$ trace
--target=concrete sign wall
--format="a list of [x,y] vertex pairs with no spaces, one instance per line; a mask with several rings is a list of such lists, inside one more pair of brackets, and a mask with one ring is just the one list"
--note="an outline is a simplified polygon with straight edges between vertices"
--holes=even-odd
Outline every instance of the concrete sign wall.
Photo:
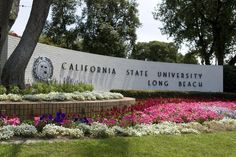
[[[30,83],[35,80],[56,80],[61,83],[65,82],[76,83],[81,82],[93,84],[96,90],[125,89],[134,89],[157,90],[188,91],[221,92],[223,91],[223,66],[207,66],[183,64],[175,64],[155,62],[142,61],[104,56],[69,50],[50,46],[42,44],[38,44],[36,49],[28,65],[26,72],[26,83]],[[9,48],[9,52],[12,52],[19,39],[10,37],[11,46]]]

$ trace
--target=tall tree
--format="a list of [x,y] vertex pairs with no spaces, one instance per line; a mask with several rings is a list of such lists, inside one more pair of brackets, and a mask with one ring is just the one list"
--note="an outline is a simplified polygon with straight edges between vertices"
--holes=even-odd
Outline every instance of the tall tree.
[[162,21],[164,25],[162,32],[169,35],[174,38],[176,42],[180,43],[186,41],[194,45],[202,58],[205,64],[210,64],[211,58],[215,55],[218,61],[218,65],[223,65],[226,54],[232,53],[229,48],[236,43],[232,43],[233,38],[236,36],[236,1],[234,0],[174,0],[163,0],[154,13],[154,18]]
[[32,8],[29,19],[24,32],[20,41],[16,48],[13,52],[9,59],[7,61],[4,67],[2,75],[2,84],[8,87],[13,84],[20,86],[22,88],[24,88],[25,84],[24,85],[25,77],[25,70],[28,63],[31,57],[36,46],[37,42],[47,18],[52,0],[34,0],[33,3]]
[[184,55],[183,55],[180,53],[178,53],[178,48],[173,42],[169,43],[157,41],[151,41],[149,42],[139,42],[136,44],[135,45],[130,57],[130,58],[135,59],[141,60],[156,61],[162,62],[177,63],[196,64],[198,64],[198,62],[196,58],[195,53],[188,53]]
[[3,47],[5,42],[8,34],[8,24],[9,24],[8,22],[10,13],[12,6],[13,0],[0,0],[0,57],[3,49]]
[[176,63],[177,61],[178,51],[178,47],[173,43],[168,43],[156,41],[152,41],[147,43],[145,42],[139,42],[136,44],[135,45],[131,55],[130,58],[142,60],[156,61],[165,62]]
[[137,4],[135,0],[84,0],[85,4],[82,13],[82,17],[79,25],[81,36],[83,39],[83,50],[88,52],[112,56],[122,57],[126,57],[135,44],[136,38],[136,28],[138,28],[140,24],[138,16]]
[[48,44],[48,42],[53,45],[55,45],[61,47],[72,49],[75,47],[77,39],[78,34],[77,30],[74,25],[75,25],[77,20],[76,11],[76,7],[78,3],[77,0],[54,0],[51,7],[52,12],[51,13],[51,20],[47,21],[42,34],[41,39],[40,41]]
[[194,53],[188,52],[190,53],[185,53],[187,54],[183,55],[182,59],[181,56],[178,61],[178,63],[191,64],[198,64],[198,62],[196,54]]
[[20,3],[20,0],[13,0],[13,2],[10,14],[9,21],[9,31],[13,25],[14,24],[16,19],[18,15]]

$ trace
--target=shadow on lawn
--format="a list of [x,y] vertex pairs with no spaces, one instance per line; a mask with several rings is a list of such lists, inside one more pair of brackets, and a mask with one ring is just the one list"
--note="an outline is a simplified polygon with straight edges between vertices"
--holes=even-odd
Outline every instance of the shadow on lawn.
[[96,140],[96,142],[92,144],[91,143],[86,145],[86,142],[84,148],[84,149],[79,151],[79,153],[81,157],[110,157],[111,154],[113,154],[113,157],[119,156],[120,157],[129,157],[129,143],[126,139],[122,138],[119,138],[115,137],[117,138],[104,139]]
[[10,147],[7,147],[6,151],[3,151],[6,153],[1,153],[0,156],[3,157],[17,157],[18,155],[21,151],[22,144],[15,144],[11,145]]

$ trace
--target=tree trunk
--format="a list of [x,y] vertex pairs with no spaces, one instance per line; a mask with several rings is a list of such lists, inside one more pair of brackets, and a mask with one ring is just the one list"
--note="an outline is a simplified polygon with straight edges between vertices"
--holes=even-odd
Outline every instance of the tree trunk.
[[215,51],[216,57],[218,61],[218,65],[224,65],[225,49],[225,40],[223,38],[223,34],[222,36],[223,31],[221,30],[224,29],[219,26],[213,26],[213,30],[214,28],[213,32],[215,44]]
[[236,63],[236,55],[232,58],[231,58],[228,64],[229,65],[234,66]]
[[9,31],[13,25],[14,24],[16,19],[18,15],[19,10],[20,0],[13,0],[12,8],[11,8],[9,20]]
[[204,54],[205,65],[211,65],[210,61],[210,57],[208,53],[206,52],[205,56]]
[[2,84],[6,86],[7,88],[11,85],[17,85],[21,88],[25,88],[24,80],[25,82],[25,70],[37,44],[39,37],[44,26],[48,15],[50,6],[52,2],[52,0],[34,0],[33,3],[31,12],[30,17],[25,30],[19,43],[14,51],[10,57],[7,61],[3,69],[2,78]]
[[225,43],[222,42],[216,45],[218,45],[216,48],[216,52],[217,56],[216,54],[218,61],[218,65],[224,65],[224,51],[225,49],[223,44]]
[[[5,45],[6,38],[8,34],[8,22],[11,9],[13,1],[14,0],[0,0],[0,56],[1,56],[3,49],[4,43]],[[0,70],[1,68],[4,65],[0,65]]]

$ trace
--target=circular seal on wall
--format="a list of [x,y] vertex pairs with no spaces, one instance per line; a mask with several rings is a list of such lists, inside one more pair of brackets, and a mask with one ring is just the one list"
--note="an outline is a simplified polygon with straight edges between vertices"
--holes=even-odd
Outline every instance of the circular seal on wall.
[[39,57],[36,59],[35,60],[33,64],[33,76],[35,80],[42,81],[47,81],[51,79],[53,75],[53,66],[52,62],[49,58],[45,57]]

